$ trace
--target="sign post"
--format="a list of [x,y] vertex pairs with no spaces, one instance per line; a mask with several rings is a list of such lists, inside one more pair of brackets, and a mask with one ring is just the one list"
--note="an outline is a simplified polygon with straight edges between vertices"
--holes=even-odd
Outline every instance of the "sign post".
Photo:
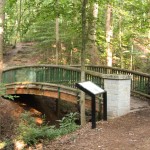
[[107,93],[106,91],[102,89],[98,86],[92,82],[90,81],[85,81],[87,82],[77,83],[76,82],[76,87],[83,91],[89,95],[91,96],[91,104],[92,120],[92,129],[96,128],[96,94],[103,94],[103,120],[107,120]]
[[91,110],[92,114],[92,120],[91,118],[92,122],[92,129],[96,128],[96,111],[95,113],[96,108],[96,104],[95,95],[92,95],[91,108],[92,106]]

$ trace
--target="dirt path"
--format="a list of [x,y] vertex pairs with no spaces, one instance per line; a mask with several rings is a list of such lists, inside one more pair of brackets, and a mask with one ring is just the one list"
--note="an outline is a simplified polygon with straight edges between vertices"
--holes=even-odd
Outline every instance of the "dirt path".
[[95,129],[91,129],[91,123],[87,124],[84,128],[80,129],[76,132],[70,135],[65,136],[54,141],[47,145],[43,145],[43,150],[149,150],[150,148],[150,109],[145,109],[145,110],[134,112],[122,117],[104,122],[98,122],[97,124],[97,128]]
[[20,43],[19,45],[18,43],[15,49],[10,49],[6,50],[4,57],[4,68],[11,67],[17,65],[25,65],[34,64],[38,62],[40,58],[40,54],[38,54],[37,50],[34,43]]
[[31,150],[29,149],[36,150],[149,150],[150,148],[150,107],[147,101],[134,96],[134,98],[132,95],[131,100],[131,112],[128,114],[124,116],[114,119],[106,121],[107,122],[103,121],[97,122],[97,124],[96,129],[91,129],[91,123],[89,123],[85,126],[81,128],[77,131],[71,134],[58,138],[55,140],[50,142],[46,142],[36,145],[36,147],[29,148],[26,150]]
[[137,111],[148,108],[150,109],[150,100],[138,97],[134,96],[131,96],[131,97],[130,101],[131,99],[130,108],[131,109],[130,112],[132,112]]

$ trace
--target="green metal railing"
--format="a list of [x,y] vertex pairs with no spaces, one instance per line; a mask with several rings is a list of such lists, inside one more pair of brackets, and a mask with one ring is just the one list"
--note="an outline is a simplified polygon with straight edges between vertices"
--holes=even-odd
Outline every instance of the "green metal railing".
[[86,66],[86,69],[89,70],[105,74],[117,74],[132,75],[131,86],[132,93],[133,92],[137,93],[139,94],[150,98],[150,75],[145,73],[142,73],[138,72],[125,69],[116,68],[112,67],[104,66],[95,66],[91,65],[93,66]]
[[[81,73],[80,66],[73,67],[60,65],[34,65],[30,66],[26,66],[14,67],[3,71],[2,78],[3,83],[7,83],[24,82],[34,82],[51,83],[68,86],[69,87],[75,88],[75,83],[77,83],[81,81]],[[134,92],[139,94],[150,98],[150,76],[149,74],[141,73],[124,69],[114,68],[115,67],[101,66],[86,66],[85,77],[86,77],[86,81],[91,81],[103,88],[104,86],[104,81],[102,73],[103,74],[117,74],[132,75],[131,86],[131,90]]]
[[[2,75],[2,79],[3,83],[7,84],[11,83],[20,82],[34,82],[51,83],[64,85],[70,87],[75,88],[75,83],[76,83],[80,82],[81,78],[81,71],[80,69],[68,66],[47,65],[46,65],[36,65],[32,66],[27,66],[15,67],[8,69],[4,70]],[[90,81],[89,80],[102,87],[103,87],[103,81],[102,76],[100,73],[96,73],[92,71],[86,71],[85,75],[86,79],[86,81]]]

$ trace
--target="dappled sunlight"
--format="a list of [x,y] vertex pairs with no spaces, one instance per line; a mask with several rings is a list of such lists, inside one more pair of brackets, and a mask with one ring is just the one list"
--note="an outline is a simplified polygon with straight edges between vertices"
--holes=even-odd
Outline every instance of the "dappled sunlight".
[[41,116],[43,114],[41,112],[33,108],[32,108],[29,110],[31,114],[33,114],[37,116]]
[[41,112],[33,108],[32,108],[29,110],[31,114],[35,119],[34,119],[36,124],[39,125],[43,124],[43,122],[44,122],[42,118],[41,119],[42,113]]
[[0,28],[0,34],[4,33],[3,32],[3,28],[1,26]]
[[3,22],[1,18],[0,19],[0,24],[2,24],[2,22]]
[[[0,34],[4,33],[3,32],[3,27],[0,26]],[[3,21],[0,17],[0,24],[4,23],[3,22]]]
[[43,119],[39,117],[36,117],[35,120],[36,124],[39,125],[43,124]]
[[4,149],[7,144],[5,143],[7,142],[1,142],[0,140],[0,149]]
[[27,145],[22,141],[16,141],[15,140],[14,145],[15,150],[20,150],[25,149],[23,148]]

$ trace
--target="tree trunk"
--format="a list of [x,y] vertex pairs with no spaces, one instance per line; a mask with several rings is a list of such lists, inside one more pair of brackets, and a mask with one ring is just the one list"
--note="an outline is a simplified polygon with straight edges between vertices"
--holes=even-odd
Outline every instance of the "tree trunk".
[[70,58],[70,65],[74,64],[73,63],[73,50],[74,46],[73,41],[73,37],[71,41],[71,45]]
[[[3,28],[4,24],[4,0],[0,0],[0,84],[2,80],[2,76],[3,64],[3,38],[4,26]],[[1,135],[1,117],[0,119],[0,137]]]
[[110,4],[109,3],[107,7],[107,11],[106,16],[107,14],[106,19],[106,41],[107,47],[106,51],[107,55],[107,66],[112,66],[112,51],[110,45],[110,41],[112,34],[112,8]]
[[19,22],[18,27],[18,33],[19,41],[23,40],[22,39],[21,27],[22,17],[22,0],[20,0],[19,3],[19,19],[18,24]]
[[131,51],[130,64],[130,70],[133,70],[133,54],[134,48],[134,44],[132,44],[131,47]]
[[99,57],[100,55],[98,50],[96,46],[96,23],[98,16],[98,4],[96,3],[92,3],[91,6],[91,12],[92,10],[91,18],[89,24],[90,32],[89,30],[88,40],[89,38],[88,45],[88,52],[90,56],[90,63],[93,64],[100,64],[100,60]]
[[3,29],[4,31],[3,25],[4,27],[4,11],[3,13],[4,9],[4,0],[0,0],[0,83],[1,81],[3,66],[3,31],[4,33]]
[[57,12],[56,17],[56,65],[58,65],[59,61],[59,20],[58,7],[58,2],[60,1],[56,0],[56,7],[57,11],[56,14]]
[[[81,57],[81,82],[84,82],[85,80],[85,51],[86,47],[85,49],[86,45],[86,10],[87,0],[83,0],[82,7],[82,42]],[[80,106],[81,120],[81,126],[85,125],[86,121],[85,116],[85,93],[83,92],[81,92]]]
[[20,0],[16,2],[16,8],[17,14],[16,12],[17,16],[16,22],[15,26],[17,27],[13,30],[15,30],[15,37],[13,42],[13,46],[16,47],[17,43],[17,42],[21,41],[22,36],[21,38],[22,35],[21,30],[22,15],[22,0]]
[[122,44],[122,16],[119,16],[119,43],[120,57],[120,61],[121,67],[123,70],[124,66],[123,57]]
[[149,28],[148,35],[148,39],[149,43],[148,45],[150,48],[150,30]]

